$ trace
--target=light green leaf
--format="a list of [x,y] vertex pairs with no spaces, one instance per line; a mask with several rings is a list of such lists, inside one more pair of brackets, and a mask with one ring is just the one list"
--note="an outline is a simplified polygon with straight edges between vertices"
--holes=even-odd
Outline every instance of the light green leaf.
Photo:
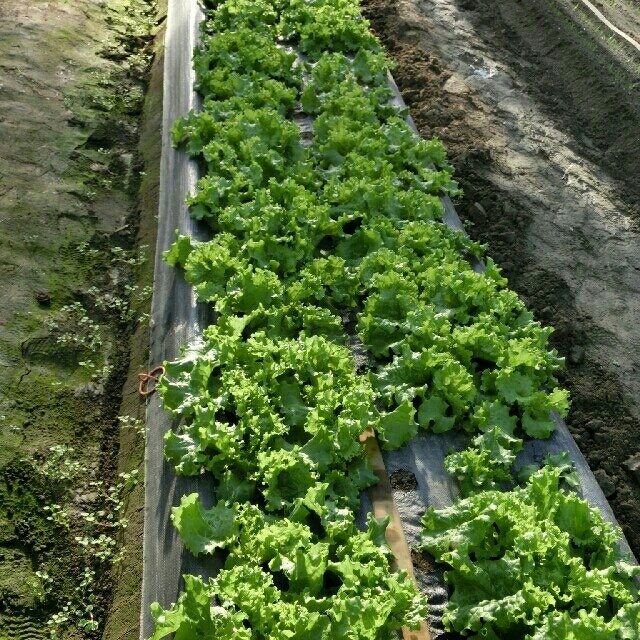
[[236,511],[234,507],[227,507],[222,502],[210,509],[205,509],[199,501],[199,496],[196,492],[182,497],[180,506],[172,508],[172,520],[174,525],[183,538],[186,547],[196,556],[202,553],[212,553],[219,548],[224,548],[235,540],[239,532],[239,526],[236,520]]
[[438,394],[434,394],[422,402],[418,411],[418,421],[421,427],[427,428],[431,425],[432,430],[436,433],[442,433],[451,430],[455,424],[456,416],[447,416],[449,409],[449,405]]
[[522,426],[524,430],[530,437],[540,439],[548,439],[555,429],[555,422],[550,417],[546,420],[536,420],[528,412],[524,412],[522,419]]
[[181,235],[176,230],[176,239],[169,249],[163,253],[164,260],[171,266],[184,266],[193,248],[193,244],[190,237]]
[[504,399],[509,403],[526,403],[529,398],[534,392],[533,380],[528,376],[516,371],[506,369],[499,372],[496,382],[496,387]]
[[398,406],[395,410],[381,415],[379,422],[379,435],[384,449],[391,450],[397,449],[417,435],[418,425],[415,421],[415,409],[411,402],[407,401]]

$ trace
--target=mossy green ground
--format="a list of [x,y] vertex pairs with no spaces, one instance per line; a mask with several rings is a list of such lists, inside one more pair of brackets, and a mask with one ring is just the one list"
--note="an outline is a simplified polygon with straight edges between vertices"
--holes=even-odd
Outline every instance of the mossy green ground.
[[[108,510],[107,488],[117,482],[117,473],[140,467],[144,442],[138,428],[122,427],[117,416],[123,407],[136,419],[143,410],[130,372],[146,367],[148,328],[144,320],[152,277],[157,167],[145,167],[139,147],[140,122],[158,16],[152,0],[84,0],[23,3],[7,0],[0,4],[0,287],[4,295],[0,311],[0,640],[48,637],[52,627],[46,622],[70,603],[86,599],[57,626],[58,638],[102,637],[114,590],[110,558],[100,563],[75,538],[98,538],[98,527],[81,514]],[[78,469],[68,478],[59,478],[47,466],[55,446],[68,447],[63,458]],[[142,493],[140,483],[128,497],[137,538],[141,533],[141,521],[135,519]],[[131,604],[118,628],[135,627],[140,614]],[[140,583],[121,570],[119,575],[134,599]],[[51,521],[51,508],[58,505],[70,522]],[[77,592],[88,566],[94,573],[90,585]],[[124,540],[120,529],[104,522],[103,530],[117,532],[118,552]],[[156,139],[159,157],[159,128],[145,135]],[[145,161],[160,162],[146,151]],[[127,448],[119,456],[121,437]],[[141,218],[147,228],[139,234]]]

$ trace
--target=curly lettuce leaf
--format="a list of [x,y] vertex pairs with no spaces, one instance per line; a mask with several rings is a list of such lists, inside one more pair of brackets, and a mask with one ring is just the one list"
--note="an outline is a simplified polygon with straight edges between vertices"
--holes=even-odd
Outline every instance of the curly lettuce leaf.
[[233,506],[229,507],[222,503],[219,503],[210,509],[206,509],[199,500],[199,494],[194,493],[182,497],[180,506],[172,508],[172,522],[185,542],[185,546],[196,556],[202,553],[212,554],[217,548],[224,548],[235,540],[239,533],[239,527],[236,510]]
[[451,567],[444,575],[453,590],[443,618],[446,628],[465,633],[490,629],[495,635],[532,632],[555,612],[565,612],[572,617],[578,617],[581,610],[596,610],[609,624],[621,608],[637,601],[638,591],[633,579],[640,569],[631,565],[617,549],[619,532],[583,500],[571,493],[566,494],[558,488],[562,469],[545,467],[532,475],[525,486],[507,492],[483,491],[454,503],[451,507],[438,511],[429,508],[423,520],[421,547]]

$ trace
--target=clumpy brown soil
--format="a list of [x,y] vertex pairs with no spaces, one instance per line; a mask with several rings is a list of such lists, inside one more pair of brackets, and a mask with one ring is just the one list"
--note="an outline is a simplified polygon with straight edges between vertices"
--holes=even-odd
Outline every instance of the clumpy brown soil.
[[410,491],[418,488],[418,483],[414,473],[404,469],[399,469],[390,475],[389,480],[393,489],[399,491]]
[[[363,11],[399,66],[393,74],[422,136],[438,136],[446,146],[464,195],[455,205],[471,236],[485,243],[511,285],[544,324],[556,327],[551,343],[566,359],[567,367],[559,376],[572,395],[572,408],[566,421],[608,498],[636,555],[640,555],[640,486],[624,464],[640,450],[640,188],[638,179],[640,151],[640,53],[612,34],[578,3],[550,0],[535,2],[479,0],[366,0]],[[636,39],[640,37],[640,13],[633,2],[596,3],[614,24]]]

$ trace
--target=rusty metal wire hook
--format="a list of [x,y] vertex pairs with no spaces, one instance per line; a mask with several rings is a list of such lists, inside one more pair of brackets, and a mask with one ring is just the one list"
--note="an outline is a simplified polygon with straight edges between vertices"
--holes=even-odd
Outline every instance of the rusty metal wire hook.
[[147,390],[147,386],[150,381],[157,383],[160,375],[165,375],[165,367],[161,365],[154,367],[149,373],[139,373],[138,378],[139,382],[138,389],[139,394],[143,396],[148,396],[154,393],[156,389],[155,385],[151,388]]

